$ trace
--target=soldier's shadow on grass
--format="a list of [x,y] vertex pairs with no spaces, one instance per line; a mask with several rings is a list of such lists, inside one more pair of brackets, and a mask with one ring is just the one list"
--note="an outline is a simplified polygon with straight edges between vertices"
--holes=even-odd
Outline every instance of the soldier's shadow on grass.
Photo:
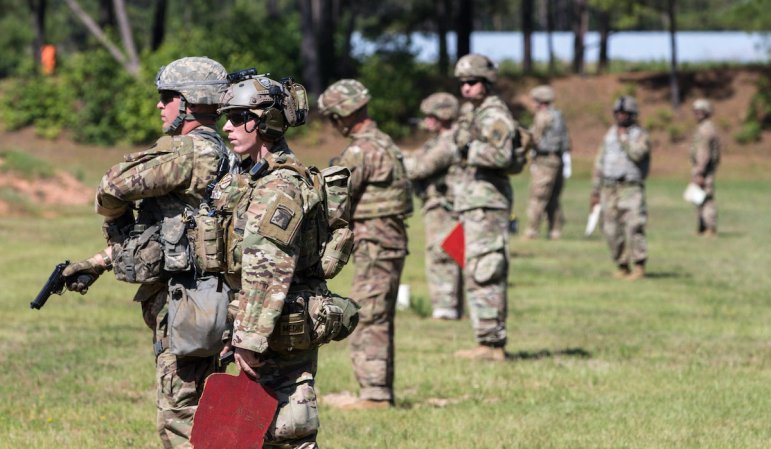
[[552,351],[548,349],[544,349],[537,351],[528,351],[508,352],[505,358],[509,361],[517,361],[538,360],[546,358],[567,356],[585,359],[592,357],[592,354],[588,351],[582,348],[568,348],[564,349]]
[[645,278],[656,279],[679,278],[691,278],[693,274],[686,272],[663,271],[655,272],[657,271],[651,272],[650,271],[645,274]]

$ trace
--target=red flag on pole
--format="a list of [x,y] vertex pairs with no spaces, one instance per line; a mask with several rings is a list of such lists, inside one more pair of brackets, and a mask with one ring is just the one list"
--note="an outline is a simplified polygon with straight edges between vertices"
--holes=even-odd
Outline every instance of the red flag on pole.
[[465,242],[464,237],[464,231],[461,223],[458,223],[452,230],[441,244],[442,249],[462,268],[464,267]]

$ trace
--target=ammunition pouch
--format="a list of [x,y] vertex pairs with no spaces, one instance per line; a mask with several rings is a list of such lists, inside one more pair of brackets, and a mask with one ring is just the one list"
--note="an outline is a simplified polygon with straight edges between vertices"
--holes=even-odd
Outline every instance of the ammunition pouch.
[[153,225],[135,224],[128,236],[121,243],[115,242],[112,246],[113,268],[115,275],[118,280],[130,283],[138,283],[142,284],[160,282],[163,277],[163,246],[160,235],[161,225],[158,223]]
[[190,247],[188,239],[186,234],[187,226],[181,215],[170,217],[165,217],[162,222],[160,230],[160,235],[163,246],[164,265],[163,269],[168,272],[182,272],[190,270],[191,266]]
[[224,272],[227,267],[225,257],[225,253],[224,232],[222,220],[210,210],[208,206],[203,205],[198,212],[193,218],[194,222],[194,231],[193,235],[196,265],[202,272]]
[[310,324],[309,322],[307,301],[306,298],[299,297],[293,302],[285,304],[284,308],[275,328],[268,339],[269,348],[275,352],[284,354],[299,351],[307,350],[311,348]]
[[219,353],[224,346],[223,337],[228,330],[228,305],[232,297],[232,293],[219,276],[207,276],[196,278],[191,275],[178,278],[172,278],[169,285],[169,292],[167,326],[168,345],[171,353],[178,356],[208,357]]
[[332,230],[330,235],[323,249],[320,260],[325,279],[330,279],[337,275],[347,263],[353,250],[354,236],[352,231],[349,228],[345,227]]

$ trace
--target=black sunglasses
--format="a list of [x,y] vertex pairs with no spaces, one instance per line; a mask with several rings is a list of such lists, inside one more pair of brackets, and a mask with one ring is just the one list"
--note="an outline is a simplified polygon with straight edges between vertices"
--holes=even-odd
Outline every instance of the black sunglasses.
[[469,79],[467,80],[461,80],[460,83],[462,85],[466,85],[473,86],[481,82],[481,80],[477,79]]
[[257,117],[248,111],[233,111],[235,112],[230,112],[226,114],[227,118],[233,126],[239,126],[245,123],[250,120],[251,120]]
[[165,90],[160,92],[160,100],[164,105],[169,103],[174,100],[174,99],[180,95],[179,93],[172,91]]

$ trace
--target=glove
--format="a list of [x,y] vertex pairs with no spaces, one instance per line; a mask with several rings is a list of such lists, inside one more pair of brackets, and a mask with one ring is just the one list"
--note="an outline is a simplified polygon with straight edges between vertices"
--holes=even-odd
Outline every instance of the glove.
[[599,192],[592,192],[590,196],[590,210],[592,210],[593,209],[595,205],[599,204],[600,200],[600,196]]
[[65,278],[65,285],[68,290],[86,294],[89,288],[98,278],[102,274],[106,271],[111,268],[111,261],[108,255],[103,251],[85,260],[69,264],[62,273]]

